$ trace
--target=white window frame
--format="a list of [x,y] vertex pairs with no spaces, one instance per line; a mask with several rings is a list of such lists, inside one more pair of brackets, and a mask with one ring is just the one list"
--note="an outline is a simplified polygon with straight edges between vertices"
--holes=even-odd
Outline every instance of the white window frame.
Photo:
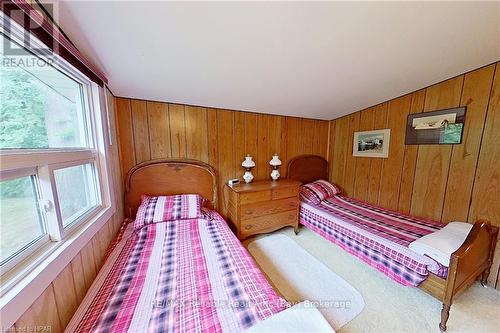
[[[73,258],[92,238],[113,215],[116,210],[113,189],[113,180],[110,173],[109,148],[109,127],[104,89],[90,80],[75,68],[57,55],[52,55],[58,60],[50,65],[82,84],[83,102],[86,118],[88,148],[20,149],[0,150],[0,179],[10,179],[29,174],[37,176],[39,191],[43,200],[50,200],[55,207],[57,225],[46,221],[47,235],[27,247],[23,252],[1,268],[0,293],[1,327],[10,327],[17,318],[27,309]],[[95,175],[95,182],[98,189],[98,205],[81,216],[78,220],[63,228],[59,210],[53,170],[92,162]],[[9,38],[20,41],[25,33],[23,28],[10,19],[10,31]],[[5,15],[0,11],[0,31],[4,32]],[[41,42],[31,35],[32,46],[43,46]],[[44,55],[33,53],[44,60]]]
[[[21,262],[27,258],[34,253],[38,251],[45,245],[50,242],[50,236],[48,230],[45,230],[46,233],[24,246],[16,252],[14,259],[8,261],[2,268],[2,270],[7,271],[13,268],[17,264]],[[36,176],[37,172],[36,168],[29,167],[31,168],[25,168],[13,170],[0,171],[0,180],[9,180],[23,177],[27,177]],[[40,187],[38,183],[36,193],[37,199],[41,199]],[[47,225],[44,221],[40,221],[45,225],[45,229],[47,229]],[[42,220],[44,220],[46,216],[42,216]]]

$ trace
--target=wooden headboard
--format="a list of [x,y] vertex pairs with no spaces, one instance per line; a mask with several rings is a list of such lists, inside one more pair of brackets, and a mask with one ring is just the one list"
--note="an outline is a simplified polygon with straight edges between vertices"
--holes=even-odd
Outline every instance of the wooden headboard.
[[127,175],[125,187],[125,215],[130,218],[134,218],[141,201],[141,195],[144,194],[152,196],[164,195],[187,194],[198,194],[209,201],[204,205],[213,209],[217,208],[217,179],[215,171],[211,166],[203,162],[195,160],[179,159],[163,159],[159,160],[154,160],[141,163],[132,168]]
[[308,183],[319,179],[328,180],[328,162],[323,157],[315,155],[302,155],[294,158],[289,161],[287,171],[287,178],[299,181],[303,183]]

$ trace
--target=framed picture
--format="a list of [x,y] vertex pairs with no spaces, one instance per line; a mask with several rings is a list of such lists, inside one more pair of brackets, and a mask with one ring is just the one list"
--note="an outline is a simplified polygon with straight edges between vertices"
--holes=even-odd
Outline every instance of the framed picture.
[[463,130],[465,121],[466,107],[453,108],[431,112],[427,112],[408,115],[407,121],[406,136],[405,144],[409,145],[428,144],[459,144],[462,142]]
[[358,132],[354,132],[353,152],[353,156],[364,157],[387,158],[389,153],[390,133],[390,129],[383,129],[381,130],[377,130]]

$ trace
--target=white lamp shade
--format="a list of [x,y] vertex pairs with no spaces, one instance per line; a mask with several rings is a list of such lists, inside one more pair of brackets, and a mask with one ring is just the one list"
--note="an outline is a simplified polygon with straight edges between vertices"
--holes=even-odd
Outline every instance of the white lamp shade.
[[278,155],[273,155],[272,160],[268,163],[272,166],[280,166],[282,164],[281,160],[280,160]]
[[245,168],[251,168],[255,167],[255,162],[253,161],[251,156],[247,155],[245,158],[245,159],[241,165]]

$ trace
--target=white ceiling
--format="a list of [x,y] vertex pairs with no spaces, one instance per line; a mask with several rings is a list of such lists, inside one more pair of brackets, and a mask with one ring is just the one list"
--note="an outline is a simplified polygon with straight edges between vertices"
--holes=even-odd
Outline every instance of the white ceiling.
[[324,119],[332,119],[421,88],[500,59],[500,2],[411,2],[211,2],[145,2],[133,1],[96,2],[60,1],[59,16],[60,25],[73,42],[108,75],[112,92],[119,96],[241,110]]

